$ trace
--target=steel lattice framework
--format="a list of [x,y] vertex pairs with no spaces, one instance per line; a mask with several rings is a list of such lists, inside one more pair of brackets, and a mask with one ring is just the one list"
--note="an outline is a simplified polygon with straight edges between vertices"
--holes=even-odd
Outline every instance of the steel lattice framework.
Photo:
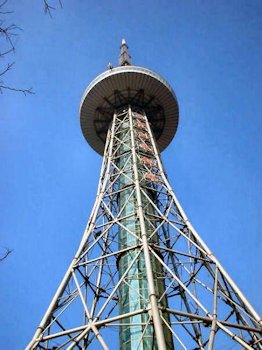
[[120,350],[209,349],[262,349],[261,334],[261,319],[188,220],[169,183],[160,158],[157,142],[152,131],[152,126],[144,108],[137,103],[120,106],[114,111],[107,133],[104,150],[104,154],[96,200],[79,248],[60,285],[44,317],[27,349],[115,349],[117,342]]

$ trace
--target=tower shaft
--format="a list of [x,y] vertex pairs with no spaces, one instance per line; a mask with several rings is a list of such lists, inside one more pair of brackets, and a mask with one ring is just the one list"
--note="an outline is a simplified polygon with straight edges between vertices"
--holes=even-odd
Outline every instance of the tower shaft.
[[[145,166],[145,161],[152,162],[153,148],[151,144],[146,122],[146,117],[144,111],[134,112],[129,105],[127,114],[125,110],[115,115],[114,120],[117,126],[120,143],[119,148],[119,170],[122,174],[119,179],[119,205],[123,210],[120,217],[123,226],[119,228],[119,249],[137,246],[135,250],[125,253],[119,257],[119,273],[120,279],[139,250],[140,245],[143,249],[143,253],[137,258],[133,267],[125,278],[127,282],[120,287],[120,314],[131,312],[139,308],[152,307],[152,321],[144,314],[130,318],[128,326],[120,328],[120,339],[121,349],[137,348],[146,349],[156,349],[157,338],[160,340],[159,347],[172,349],[172,338],[170,332],[165,325],[162,326],[161,316],[157,306],[159,297],[165,293],[164,278],[161,264],[155,258],[150,256],[148,239],[155,229],[154,211],[150,202],[141,195],[141,187],[150,197],[154,196],[147,177],[149,173]],[[166,308],[166,299],[164,296],[159,304]],[[154,340],[154,330],[151,321],[158,333]],[[151,241],[157,243],[157,236],[153,236]],[[133,326],[136,323],[144,326]]]
[[[97,196],[95,204],[79,248],[47,312],[27,349],[113,349],[118,348],[122,350],[189,349],[208,349],[223,348],[225,341],[229,348],[231,343],[239,345],[239,349],[261,349],[259,317],[217,260],[193,228],[184,213],[167,180],[150,126],[144,111],[129,105],[115,112],[107,136]],[[115,329],[119,334],[119,342],[113,335]]]

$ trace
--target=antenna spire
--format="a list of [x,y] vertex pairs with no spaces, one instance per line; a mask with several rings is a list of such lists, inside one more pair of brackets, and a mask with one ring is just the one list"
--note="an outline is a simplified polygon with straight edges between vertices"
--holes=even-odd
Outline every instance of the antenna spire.
[[122,42],[120,48],[121,52],[120,50],[119,62],[119,66],[122,66],[131,65],[131,57],[128,52],[128,47],[126,42],[124,38],[123,37]]

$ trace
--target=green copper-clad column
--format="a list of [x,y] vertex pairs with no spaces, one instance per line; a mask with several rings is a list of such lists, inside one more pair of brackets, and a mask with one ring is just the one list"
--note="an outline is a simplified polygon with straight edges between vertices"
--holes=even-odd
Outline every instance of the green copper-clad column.
[[[122,141],[118,151],[118,164],[121,174],[119,181],[119,195],[118,204],[121,211],[121,222],[126,228],[119,226],[119,249],[136,246],[138,247],[123,254],[118,259],[119,279],[124,274],[131,262],[140,250],[141,242],[136,236],[141,237],[141,231],[139,221],[137,217],[137,200],[134,185],[133,159],[132,158],[130,121],[127,114],[123,111],[116,124],[118,131],[117,137]],[[125,280],[120,289],[120,314],[124,314],[148,307],[149,305],[148,285],[143,250],[130,270]],[[147,313],[134,316],[122,321],[123,325],[120,328],[120,350],[158,350],[152,323]],[[153,272],[155,279],[155,288],[158,296],[162,295],[165,289],[164,283],[163,279],[158,279],[162,274],[162,269],[160,263],[152,256],[151,260]],[[173,345],[172,336],[167,326],[163,325],[165,336],[167,349],[174,349]],[[146,198],[142,196],[143,206],[146,213],[153,213],[153,207]],[[152,225],[147,222],[146,225],[148,232],[152,232]],[[162,297],[161,306],[166,307],[166,299]],[[148,195],[151,195],[148,189]],[[130,232],[135,234],[134,236]]]

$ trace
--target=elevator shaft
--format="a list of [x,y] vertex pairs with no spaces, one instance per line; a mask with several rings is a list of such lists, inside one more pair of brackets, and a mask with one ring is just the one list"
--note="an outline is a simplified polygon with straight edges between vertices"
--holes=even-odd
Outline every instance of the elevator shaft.
[[[141,251],[139,257],[133,265],[120,288],[120,300],[119,313],[124,314],[148,307],[153,307],[150,304],[147,269],[145,259],[145,253],[143,249],[142,236],[142,227],[144,226],[146,233],[146,238],[149,244],[157,243],[158,239],[156,235],[152,234],[154,232],[156,223],[153,217],[154,210],[149,200],[144,196],[140,197],[141,202],[140,204],[137,191],[143,190],[152,200],[155,195],[153,189],[154,183],[154,179],[150,178],[148,170],[148,166],[155,166],[152,158],[153,152],[147,128],[146,117],[142,111],[137,112],[129,108],[127,113],[125,108],[118,113],[116,127],[120,144],[118,151],[118,164],[121,175],[119,178],[119,193],[118,206],[123,208],[120,221],[123,226],[119,226],[119,250],[131,247],[135,248],[121,255],[118,262],[119,276],[120,279],[138,252]],[[158,349],[156,338],[156,331],[153,320],[148,314],[140,314],[129,318],[128,320],[124,320],[123,325],[120,329],[120,350],[127,350],[139,349],[143,350],[153,350]],[[149,267],[152,271],[156,302],[163,307],[167,307],[166,297],[164,296],[165,286],[164,277],[161,264],[151,255]],[[169,330],[160,318],[160,324],[156,327],[161,327],[164,338],[166,349],[173,349],[172,337]],[[151,220],[144,219],[142,225],[139,218],[139,210],[142,210],[143,216]],[[136,179],[139,183],[136,189]],[[142,208],[138,208],[141,203]],[[157,302],[161,297],[161,302]]]

